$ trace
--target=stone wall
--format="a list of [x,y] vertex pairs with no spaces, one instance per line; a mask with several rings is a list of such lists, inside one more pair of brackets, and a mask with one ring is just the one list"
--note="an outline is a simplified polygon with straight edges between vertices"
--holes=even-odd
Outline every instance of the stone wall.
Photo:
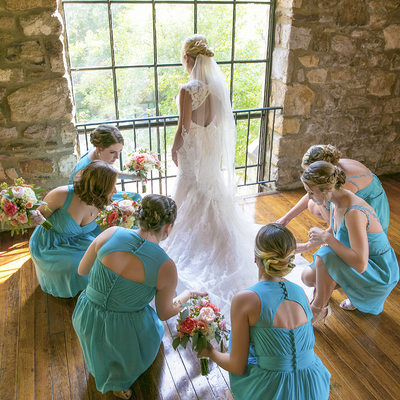
[[74,164],[73,145],[75,130],[72,120],[73,109],[69,79],[66,73],[63,51],[62,20],[57,10],[57,0],[0,0],[0,182],[5,181],[11,182],[16,176],[23,176],[27,182],[37,184],[46,189],[65,184]]
[[299,180],[301,157],[310,145],[320,143],[331,143],[338,147],[345,156],[359,160],[378,174],[400,172],[400,0],[277,0],[275,42],[273,57],[271,104],[284,106],[284,110],[277,122],[274,144],[273,174],[279,189],[291,188],[302,185]]

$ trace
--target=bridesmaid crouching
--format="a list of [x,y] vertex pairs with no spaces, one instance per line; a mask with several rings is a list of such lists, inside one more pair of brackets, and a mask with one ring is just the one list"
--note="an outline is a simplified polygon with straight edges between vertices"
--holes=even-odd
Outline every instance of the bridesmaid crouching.
[[[158,244],[170,234],[177,212],[176,204],[172,199],[161,195],[149,195],[144,197],[137,215],[140,227],[138,231],[117,227],[109,228],[97,237],[88,249],[79,266],[79,274],[85,275],[89,274],[89,282],[87,288],[79,297],[73,316],[73,325],[80,341],[89,372],[94,376],[97,389],[102,393],[113,391],[115,396],[128,400],[132,394],[130,387],[145,370],[149,368],[158,353],[164,332],[164,327],[161,320],[166,320],[179,312],[182,304],[186,303],[192,293],[185,291],[177,299],[173,299],[177,283],[177,273],[175,264]],[[156,313],[149,304],[155,296]],[[207,293],[195,293],[203,296]]]
[[53,228],[47,231],[41,226],[36,227],[29,244],[30,252],[35,265],[37,277],[42,290],[54,296],[67,298],[75,296],[87,286],[87,277],[78,275],[78,266],[85,252],[91,243],[100,232],[95,220],[100,210],[110,203],[112,196],[115,192],[115,186],[117,178],[117,171],[110,165],[102,161],[95,161],[86,167],[72,185],[58,187],[49,192],[44,199],[48,206],[40,206],[38,211],[53,224]]
[[222,353],[210,346],[199,355],[210,358],[223,368],[230,372],[230,382],[232,391],[236,400],[327,400],[329,396],[330,374],[314,352],[315,340],[311,320],[313,315],[309,306],[307,298],[301,287],[282,278],[295,267],[293,263],[296,245],[295,239],[290,231],[282,225],[271,223],[261,228],[256,237],[255,250],[255,259],[259,272],[259,282],[234,296],[231,307],[231,321],[232,325],[230,353]]

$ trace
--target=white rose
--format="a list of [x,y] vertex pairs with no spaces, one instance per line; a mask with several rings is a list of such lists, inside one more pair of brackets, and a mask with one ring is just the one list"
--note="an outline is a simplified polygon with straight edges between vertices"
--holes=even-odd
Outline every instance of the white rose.
[[31,188],[27,187],[24,188],[23,200],[27,202],[30,201],[34,204],[38,203],[37,202],[37,199],[35,193]]
[[133,212],[134,210],[133,206],[132,205],[132,201],[130,200],[123,200],[119,202],[118,207],[124,212]]
[[24,194],[24,188],[20,186],[14,186],[16,187],[11,187],[12,192],[14,197],[17,198],[23,198]]

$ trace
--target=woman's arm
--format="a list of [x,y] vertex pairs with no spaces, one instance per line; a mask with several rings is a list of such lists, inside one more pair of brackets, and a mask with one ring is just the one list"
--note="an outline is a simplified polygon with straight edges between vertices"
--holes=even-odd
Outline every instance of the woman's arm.
[[309,198],[308,194],[306,193],[298,202],[295,206],[286,213],[283,217],[279,218],[276,222],[280,224],[285,226],[294,218],[305,210],[307,209]]
[[62,186],[56,188],[52,190],[47,194],[43,200],[46,204],[42,205],[37,209],[46,219],[50,217],[55,210],[61,209],[66,199],[68,192],[68,186]]
[[171,151],[173,160],[176,165],[178,165],[177,152],[183,144],[182,127],[184,127],[186,131],[189,131],[190,127],[192,112],[192,100],[190,94],[185,89],[181,88],[179,94],[179,115],[178,126]]
[[96,259],[98,250],[112,235],[118,227],[111,227],[103,232],[93,240],[94,241],[90,244],[81,261],[78,268],[78,275],[88,275]]
[[346,213],[345,217],[345,222],[349,235],[350,247],[347,246],[339,241],[328,231],[323,231],[318,228],[312,228],[310,231],[310,240],[318,240],[325,243],[330,246],[333,251],[347,264],[361,274],[366,270],[368,265],[369,249],[368,238],[366,229],[367,223],[367,217],[361,211],[353,209]]
[[256,310],[260,311],[260,300],[255,293],[248,291],[243,291],[236,294],[233,298],[231,306],[231,322],[232,326],[231,339],[231,346],[230,353],[223,353],[214,348],[210,345],[199,354],[200,357],[208,357],[226,370],[236,375],[243,375],[247,368],[248,360],[250,337],[249,319],[251,314]]

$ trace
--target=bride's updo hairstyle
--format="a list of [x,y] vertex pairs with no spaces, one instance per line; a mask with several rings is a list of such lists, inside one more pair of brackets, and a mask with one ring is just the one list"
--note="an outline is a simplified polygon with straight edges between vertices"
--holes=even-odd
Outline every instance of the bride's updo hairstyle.
[[302,182],[310,187],[317,186],[322,191],[329,189],[331,189],[334,185],[335,189],[339,189],[345,184],[346,180],[346,176],[343,170],[336,166],[328,162],[324,161],[318,161],[311,164],[303,173],[301,177]]
[[188,55],[194,59],[196,59],[198,55],[203,55],[209,57],[214,57],[214,52],[209,48],[207,40],[205,36],[198,34],[196,34],[189,37],[184,40],[182,52]]
[[163,195],[153,194],[149,194],[144,197],[138,210],[135,214],[141,228],[145,231],[153,231],[158,232],[167,224],[173,224],[175,221],[177,213],[177,207],[175,201],[171,198]]
[[84,202],[89,205],[93,205],[99,209],[102,209],[111,202],[111,195],[115,186],[118,174],[118,171],[109,164],[100,160],[95,160],[82,170],[75,176],[73,185],[74,187],[74,193]]
[[95,147],[99,147],[104,149],[114,144],[120,144],[124,145],[124,140],[122,135],[120,131],[116,127],[108,125],[99,125],[90,135],[90,140],[91,144]]
[[329,145],[325,145],[317,144],[319,145],[314,145],[310,147],[304,155],[302,161],[302,168],[305,169],[313,163],[317,161],[326,161],[334,165],[337,165],[339,160],[342,156],[341,152],[337,148],[332,145],[328,144]]
[[264,226],[258,232],[255,242],[255,255],[262,263],[264,267],[264,273],[269,276],[274,277],[282,277],[290,273],[295,266],[293,262],[295,257],[296,242],[292,233],[285,226],[275,223],[271,223]]

